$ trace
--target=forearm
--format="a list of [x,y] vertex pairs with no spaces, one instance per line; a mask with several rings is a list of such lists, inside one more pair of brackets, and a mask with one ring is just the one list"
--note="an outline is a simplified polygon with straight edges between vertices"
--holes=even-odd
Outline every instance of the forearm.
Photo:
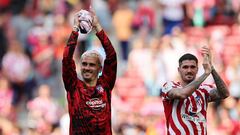
[[220,76],[213,67],[212,70],[212,72],[211,73],[215,82],[217,88],[217,92],[218,92],[220,97],[223,99],[229,96],[229,92],[225,83]]
[[74,28],[70,36],[64,49],[63,58],[72,58],[73,56],[73,54],[77,44],[78,33],[77,30],[75,32]]
[[210,74],[205,74],[205,73],[198,78],[193,81],[182,88],[174,88],[168,93],[168,97],[173,99],[176,98],[182,99],[186,98],[192,94],[196,89],[198,89],[201,84],[209,75]]
[[205,74],[205,73],[198,78],[193,81],[184,87],[184,92],[185,90],[187,94],[188,93],[190,96],[201,84],[209,75],[210,74]]
[[107,80],[106,81],[109,85],[109,89],[112,89],[114,86],[116,78],[117,68],[117,58],[115,50],[112,45],[111,42],[104,31],[102,30],[96,34],[101,42],[102,45],[105,51],[106,55],[106,59],[104,61],[104,65],[102,75],[105,79],[103,80]]
[[93,30],[94,29],[96,33],[98,33],[103,30],[100,24],[95,25],[97,26],[93,26]]
[[105,51],[106,55],[106,59],[107,59],[113,56],[116,57],[116,53],[114,48],[113,48],[112,44],[107,35],[103,29],[100,30],[102,31],[97,32],[96,35],[99,39]]

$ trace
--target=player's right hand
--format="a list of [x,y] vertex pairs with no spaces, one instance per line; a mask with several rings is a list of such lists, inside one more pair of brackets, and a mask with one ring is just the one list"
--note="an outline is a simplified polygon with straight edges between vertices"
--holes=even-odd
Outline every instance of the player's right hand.
[[80,11],[76,13],[75,12],[74,17],[73,26],[75,26],[79,27],[80,25],[79,18],[78,20],[79,16],[79,13]]
[[203,46],[201,50],[201,52],[203,56],[203,63],[202,64],[205,71],[205,74],[210,74],[212,70],[212,66],[211,55],[209,48],[205,46]]

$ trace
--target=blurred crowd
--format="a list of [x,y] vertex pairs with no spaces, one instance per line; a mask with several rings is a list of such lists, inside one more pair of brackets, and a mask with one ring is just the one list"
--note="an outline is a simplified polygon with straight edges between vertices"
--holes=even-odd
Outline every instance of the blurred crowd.
[[[201,64],[202,58],[199,52],[200,47],[207,44],[213,51],[214,66],[227,83],[231,96],[222,102],[212,103],[208,106],[208,135],[240,135],[240,35],[240,0],[234,0],[0,0],[0,135],[68,135],[69,120],[65,92],[61,76],[61,63],[63,50],[72,28],[73,20],[73,14],[81,9],[88,9],[90,4],[96,12],[104,29],[108,34],[118,54],[118,76],[112,98],[112,124],[114,135],[164,135],[166,131],[164,113],[162,102],[159,96],[162,84],[169,80],[178,80],[178,59],[184,53],[189,52],[197,55]],[[78,46],[74,58],[78,63],[81,54],[88,49],[97,49],[104,56],[104,52],[99,41],[91,33],[87,35],[80,34]],[[214,83],[210,76],[205,82]],[[199,64],[200,69],[199,74],[204,71]]]

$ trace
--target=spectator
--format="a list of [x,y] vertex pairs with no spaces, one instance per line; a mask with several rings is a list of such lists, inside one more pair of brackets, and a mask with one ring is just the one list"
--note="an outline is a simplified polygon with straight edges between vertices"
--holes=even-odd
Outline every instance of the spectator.
[[15,121],[16,119],[15,115],[17,115],[13,112],[12,111],[13,107],[12,105],[13,95],[13,91],[10,86],[9,81],[4,76],[0,76],[0,116],[3,117],[7,118],[7,119]]
[[237,55],[233,57],[232,60],[228,66],[227,65],[226,72],[227,76],[230,81],[229,87],[230,93],[230,95],[236,98],[240,99],[240,83],[239,85],[240,77],[240,59],[239,55]]
[[27,103],[28,113],[28,126],[30,126],[33,128],[34,128],[41,133],[45,133],[44,128],[47,128],[48,125],[51,129],[55,127],[59,124],[59,120],[61,115],[61,109],[60,107],[54,98],[50,95],[51,90],[49,86],[45,84],[43,84],[39,86],[38,91],[38,96],[36,97],[32,100]]
[[186,4],[187,0],[159,0],[160,6],[161,6],[162,16],[162,20],[164,31],[163,30],[163,35],[167,34],[171,34],[174,27],[178,27],[182,28],[183,26],[184,16],[185,18],[184,5]]
[[129,8],[126,2],[120,2],[120,3],[116,11],[114,12],[112,20],[114,28],[115,28],[117,40],[119,41],[120,49],[121,47],[121,52],[122,60],[127,61],[128,57],[130,41],[130,39],[132,35],[132,23],[134,15],[133,11]]
[[138,30],[144,29],[143,28],[143,26],[146,30],[147,28],[147,31],[151,33],[154,29],[156,24],[155,23],[156,18],[154,17],[156,16],[154,10],[153,6],[151,4],[153,3],[150,1],[140,1],[138,5],[137,4],[137,9],[134,16],[133,21],[133,29]]
[[24,51],[25,52],[29,52],[27,44],[27,36],[28,32],[33,25],[34,25],[32,17],[32,12],[33,14],[30,4],[26,4],[24,7],[24,9],[19,13],[21,14],[17,14],[12,17],[9,24],[11,25],[9,27],[13,29],[15,38],[22,43],[19,45],[21,45]]
[[27,55],[25,54],[20,42],[16,40],[12,40],[14,41],[11,41],[9,48],[6,54],[4,55],[2,63],[3,68],[3,72],[9,80],[10,82],[10,84],[13,89],[13,105],[16,106],[20,102],[23,95],[25,95],[27,96],[27,100],[29,100],[33,98],[33,95],[35,86],[35,82],[33,74],[33,68],[31,62],[31,61]]

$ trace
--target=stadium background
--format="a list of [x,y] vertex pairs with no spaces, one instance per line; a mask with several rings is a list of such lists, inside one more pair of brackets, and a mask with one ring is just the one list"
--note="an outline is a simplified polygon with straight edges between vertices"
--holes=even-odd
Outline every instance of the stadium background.
[[[178,79],[177,69],[179,56],[186,52],[194,53],[202,60],[198,50],[203,44],[208,44],[213,51],[214,65],[218,71],[227,83],[231,96],[222,102],[212,103],[208,105],[208,135],[240,135],[240,52],[240,2],[236,0],[92,0],[92,5],[96,12],[102,25],[109,36],[118,54],[118,76],[112,98],[112,122],[114,135],[165,135],[165,120],[161,100],[159,96],[161,86],[164,82]],[[68,119],[65,93],[61,76],[61,67],[62,51],[71,31],[72,25],[72,14],[81,9],[86,9],[89,5],[89,0],[0,0],[0,120],[0,134],[5,135],[68,135]],[[79,36],[79,44],[74,57],[77,62],[81,53],[87,49],[97,49],[104,57],[104,52],[95,36],[91,34]],[[205,82],[212,83],[213,79],[209,77]],[[199,75],[203,72],[200,64]],[[79,69],[79,63],[76,68]]]

